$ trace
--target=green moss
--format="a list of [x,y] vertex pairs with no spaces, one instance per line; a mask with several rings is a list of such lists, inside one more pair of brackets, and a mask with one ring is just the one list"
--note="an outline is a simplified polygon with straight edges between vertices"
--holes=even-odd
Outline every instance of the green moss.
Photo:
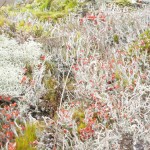
[[16,27],[15,23],[11,23],[8,25],[11,32],[16,32]]
[[45,21],[50,19],[55,20],[59,19],[57,18],[62,18],[65,14],[66,16],[66,13],[62,11],[52,12],[47,12],[37,11],[32,13],[41,21]]
[[0,17],[0,27],[2,27],[3,26],[5,22],[5,18],[1,16]]
[[44,96],[44,100],[46,100],[50,101],[51,105],[53,105],[56,109],[57,105],[59,105],[58,100],[59,102],[59,97],[58,99],[59,95],[58,83],[57,80],[53,77],[47,77],[45,76],[43,80],[44,85],[47,91],[45,95]]
[[25,21],[23,20],[22,19],[19,23],[19,26],[23,27],[25,25]]
[[33,29],[33,33],[35,37],[41,37],[44,30],[42,26],[40,26],[34,25],[32,29]]
[[115,76],[116,80],[120,80],[121,79],[121,75],[122,73],[118,70],[115,71]]
[[81,130],[87,127],[87,124],[86,123],[81,121],[77,126],[77,131],[79,134]]
[[139,40],[138,38],[133,44],[132,43],[128,50],[128,54],[132,56],[133,58],[134,53],[136,53],[138,51],[142,52],[140,53],[147,51],[149,56],[150,52],[150,30],[149,29],[147,30],[139,36]]
[[113,38],[115,43],[118,44],[119,44],[119,36],[115,34]]
[[124,88],[128,86],[129,84],[128,80],[127,79],[123,79],[123,84],[122,84]]
[[52,77],[44,77],[43,83],[44,83],[46,89],[53,90],[57,87],[58,83],[57,83],[56,79],[55,79]]
[[121,6],[130,6],[131,4],[130,0],[115,0],[116,4],[120,5]]
[[72,119],[76,121],[77,122],[83,122],[84,118],[85,118],[85,114],[82,108],[79,108],[79,109],[75,111],[72,117]]
[[[77,1],[77,0],[36,0],[31,0],[30,3],[26,4],[27,5],[22,5],[14,7],[10,6],[4,7],[0,10],[0,15],[2,15],[3,17],[0,16],[0,27],[4,25],[5,22],[6,24],[6,20],[4,20],[4,11],[9,17],[14,17],[19,14],[23,13],[28,12],[32,14],[34,19],[39,19],[39,22],[44,22],[48,20],[53,21],[53,23],[57,22],[59,19],[67,15],[70,11],[74,11],[76,7],[82,7],[83,4],[82,3]],[[45,33],[43,27],[37,24],[34,26],[30,26],[23,20],[20,21],[16,23],[16,27],[14,28],[13,29],[12,34],[11,32],[7,33],[10,37],[13,37],[15,35],[14,32],[19,31],[24,32],[28,34],[32,34],[32,36],[36,37],[40,37],[44,35],[50,35]],[[11,24],[12,26],[12,23],[8,24],[10,25]]]
[[45,74],[48,74],[49,72],[54,75],[56,71],[56,67],[55,63],[47,61],[46,60],[44,66],[45,64]]
[[43,0],[43,1],[40,7],[41,10],[45,10],[45,9],[49,10],[51,6],[51,4],[53,0]]
[[150,53],[150,29],[146,30],[142,35],[141,33],[140,39],[141,43],[140,47],[141,51],[143,51],[147,50],[149,55]]
[[75,88],[74,84],[75,86],[75,80],[74,79],[70,77],[70,78],[67,79],[66,87],[68,89],[66,90],[73,91]]
[[82,108],[78,108],[80,109],[77,109],[74,113],[72,117],[72,119],[76,121],[77,125],[77,132],[80,133],[80,131],[86,127],[87,126],[85,122],[84,123],[85,115],[85,114]]
[[37,149],[33,147],[31,143],[35,141],[37,139],[36,134],[36,126],[33,124],[28,124],[27,126],[26,124],[24,135],[20,135],[20,136],[16,138],[16,150],[35,150]]

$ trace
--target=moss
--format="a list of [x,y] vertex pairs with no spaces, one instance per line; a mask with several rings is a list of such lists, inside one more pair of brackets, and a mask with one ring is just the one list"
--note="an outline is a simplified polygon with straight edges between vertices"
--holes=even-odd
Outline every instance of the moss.
[[44,100],[48,100],[55,109],[56,109],[59,104],[59,95],[60,95],[59,91],[58,84],[57,80],[53,77],[47,77],[45,76],[43,80],[44,85],[47,91],[45,95],[44,96]]
[[52,77],[44,77],[43,83],[44,83],[46,89],[52,90],[56,89],[56,88],[58,84],[56,80],[57,79],[55,79]]
[[85,114],[82,108],[78,108],[80,109],[77,109],[74,113],[72,117],[72,119],[76,121],[77,125],[77,132],[80,133],[80,131],[86,127],[87,126],[85,122],[84,123],[85,115]]
[[121,6],[130,6],[131,4],[130,0],[115,0],[116,4],[120,5]]
[[115,34],[113,37],[114,42],[117,44],[119,44],[119,36]]
[[10,23],[9,26],[10,31],[15,32],[16,32],[16,27],[15,23]]
[[25,130],[24,134],[19,136],[19,137],[16,138],[16,150],[35,150],[37,149],[33,147],[31,143],[35,141],[37,139],[36,134],[36,126],[33,124],[27,124],[25,128]]
[[141,51],[143,51],[147,50],[148,54],[150,54],[150,29],[147,30],[143,33],[140,35],[140,39],[141,43],[140,47]]
[[34,25],[33,28],[33,32],[35,37],[41,37],[43,32],[43,27],[41,26]]
[[72,119],[76,121],[77,122],[83,122],[84,118],[85,118],[85,114],[82,108],[79,108],[79,109],[75,111],[72,117]]
[[49,72],[54,75],[56,71],[56,66],[53,62],[45,61],[45,65],[44,63],[45,67],[45,74],[48,74]]
[[81,130],[87,127],[87,124],[85,122],[81,121],[77,126],[77,131],[79,134]]
[[67,10],[71,11],[76,7],[78,3],[76,2],[78,1],[73,0],[75,1],[70,1],[68,4],[67,6],[66,4],[65,11],[69,11]]
[[127,87],[129,84],[128,80],[127,79],[123,79],[123,87]]
[[[81,3],[77,2],[77,0],[48,0],[38,1],[38,0],[32,3],[33,4],[28,4],[24,7],[22,7],[20,11],[23,12],[29,11],[30,12],[36,16],[36,17],[42,21],[48,20],[50,18],[56,20],[59,18],[61,18],[68,14],[69,12],[75,10],[73,9]],[[33,10],[34,9],[36,10]]]
[[75,85],[74,87],[75,83],[75,82],[74,78],[69,77],[67,80],[68,81],[66,81],[66,77],[65,79],[64,77],[63,84],[66,82],[66,88],[67,90],[72,91],[75,89]]
[[115,76],[116,80],[120,80],[121,79],[121,75],[122,73],[120,71],[116,70],[115,72]]
[[[59,20],[58,19],[63,17],[67,15],[70,11],[74,11],[77,6],[81,7],[81,3],[76,0],[46,0],[40,1],[42,0],[37,0],[33,1],[31,0],[30,3],[27,4],[14,7],[11,6],[3,7],[1,11],[0,10],[0,15],[5,13],[12,17],[16,16],[18,14],[28,12],[32,14],[35,19],[39,18],[39,21],[45,21],[50,20],[54,22],[54,23]],[[29,28],[25,22],[26,21],[19,21],[21,22],[17,23],[17,30],[29,33],[29,34],[32,33],[35,37],[39,37],[43,35],[43,27],[39,27],[37,24],[37,27],[33,27],[33,30],[30,26]],[[1,18],[0,21],[0,26],[3,26],[6,21]],[[14,35],[9,35],[12,36]],[[9,34],[11,34],[10,32]]]
[[42,5],[40,7],[41,10],[45,10],[45,9],[49,10],[51,6],[51,4],[53,0],[43,0]]
[[25,27],[25,22],[26,21],[22,20],[19,22],[19,26],[23,27],[24,25]]
[[65,14],[66,13],[62,11],[54,12],[47,12],[37,11],[32,13],[41,21],[45,21],[50,19],[54,20],[58,20],[56,19],[63,17]]
[[150,52],[150,30],[149,29],[147,30],[141,34],[137,40],[132,44],[130,46],[128,50],[128,54],[133,57],[134,53],[136,53],[138,51],[142,52],[140,53],[147,51],[149,56]]
[[0,27],[2,27],[3,26],[5,22],[5,18],[1,16],[0,17]]
[[27,9],[33,9],[33,5],[29,4],[28,4],[24,7]]

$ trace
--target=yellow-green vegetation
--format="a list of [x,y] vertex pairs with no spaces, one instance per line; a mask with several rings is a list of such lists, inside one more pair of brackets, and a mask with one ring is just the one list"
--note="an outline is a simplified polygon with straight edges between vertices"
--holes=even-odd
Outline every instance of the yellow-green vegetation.
[[45,61],[45,74],[48,74],[49,72],[53,75],[54,75],[56,71],[56,67],[55,63],[47,61]]
[[140,35],[139,39],[134,42],[129,48],[128,53],[129,51],[129,55],[133,55],[136,51],[140,50],[140,52],[145,52],[146,50],[149,56],[150,52],[150,30],[149,29],[147,30],[143,33]]
[[115,78],[116,80],[120,80],[122,75],[122,73],[118,70],[116,70],[115,73]]
[[[118,83],[119,84],[123,85],[124,89],[125,88],[129,85],[128,79],[125,78],[127,77],[124,77],[122,72],[116,69],[114,74],[116,75],[114,75],[116,80]],[[129,73],[129,75],[130,75],[130,74]]]
[[63,89],[63,85],[66,84],[66,89],[70,91],[73,91],[74,89],[74,84],[75,82],[73,78],[69,77],[64,77],[64,80],[63,78],[59,84],[58,81],[55,77],[55,76],[57,72],[56,64],[52,62],[46,61],[45,62],[45,71],[42,83],[43,83],[47,91],[45,95],[44,96],[44,100],[48,100],[50,103],[50,105],[52,105],[54,109],[58,107],[60,99],[60,96]]
[[74,119],[77,124],[77,132],[80,133],[80,131],[86,127],[87,126],[85,122],[84,123],[85,116],[84,109],[80,108],[78,108],[74,113],[72,117],[73,121]]
[[32,13],[39,18],[41,20],[54,19],[54,20],[62,17],[68,14],[68,12],[73,11],[74,9],[78,4],[77,0],[45,0],[41,1],[37,1],[37,3],[39,6],[39,10],[35,12]]
[[140,40],[141,44],[140,42],[141,45],[140,47],[141,51],[143,51],[147,50],[148,54],[150,54],[150,29],[146,30],[142,35],[141,33]]
[[112,118],[108,115],[108,119],[106,121],[106,118],[104,122],[104,118],[101,118],[97,113],[96,111],[93,115],[92,119],[96,119],[98,123],[104,124],[105,127],[110,129],[111,127],[112,129],[112,124],[114,123],[114,119]]
[[131,5],[131,1],[129,0],[115,0],[115,3],[121,6],[130,6]]
[[1,27],[5,24],[9,23],[7,19],[8,18],[6,18],[2,15],[0,15],[0,27]]
[[[15,30],[11,31],[14,32],[20,31],[31,35],[37,38],[49,35],[49,31],[44,30],[42,25],[40,24],[41,22],[50,21],[54,22],[58,21],[58,19],[63,17],[69,14],[69,12],[72,12],[76,10],[76,8],[79,8],[85,5],[87,3],[79,2],[78,1],[78,0],[37,0],[31,0],[30,3],[13,6],[8,6],[2,7],[1,11],[0,12],[0,26],[1,28],[4,24],[8,25],[8,27],[14,23],[8,22],[7,21],[7,16],[11,17],[10,18],[22,13],[22,14],[28,12],[32,14],[32,18],[34,19],[38,19],[38,22],[40,22],[35,24],[37,25],[34,25],[29,22],[25,20],[17,20],[19,21],[15,23]],[[8,30],[9,31],[5,31],[10,37],[14,37],[14,35]]]
[[47,91],[44,97],[45,100],[49,100],[51,103],[52,104],[56,104],[58,99],[57,100],[58,96],[57,89],[58,88],[58,84],[57,80],[53,77],[48,77],[50,76],[46,77],[46,75],[43,80],[44,85],[47,90]]
[[58,83],[54,76],[56,71],[56,68],[54,63],[46,61],[45,64],[45,73],[43,79],[43,83],[47,91],[44,97],[44,99],[50,101],[51,105],[55,106],[56,107],[57,107],[59,99],[58,100],[59,94]]
[[72,9],[77,6],[77,0],[45,0],[41,1],[37,0],[37,4],[40,5],[40,9],[43,10],[58,11],[68,11],[69,9],[73,10]]
[[64,77],[63,84],[66,82],[66,88],[67,90],[72,91],[75,89],[75,85],[74,87],[75,82],[74,78],[69,77],[68,79],[67,77],[67,81],[66,81],[66,77],[65,79]]
[[2,27],[4,25],[5,21],[5,20],[2,16],[0,19],[0,27]]
[[22,20],[18,22],[16,27],[17,29],[17,31],[25,31],[23,32],[32,34],[32,36],[37,38],[42,36],[44,34],[44,30],[42,26],[43,25],[37,24],[32,26],[29,22],[27,23],[23,20]]
[[28,4],[21,6],[17,7],[17,6],[12,9],[5,8],[5,12],[7,9],[8,13],[11,13],[13,10],[13,14],[15,12],[31,12],[34,16],[43,21],[49,19],[49,18],[54,19],[54,20],[62,17],[66,15],[71,11],[75,11],[73,10],[78,6],[80,6],[84,4],[80,3],[76,0],[41,0],[38,0],[34,1],[29,4]]
[[32,145],[32,141],[33,142],[37,139],[36,134],[36,126],[33,124],[27,124],[25,128],[25,130],[24,134],[19,136],[19,137],[16,138],[16,150],[36,150],[36,148]]
[[[77,0],[35,0],[33,1],[31,0],[30,3],[13,6],[5,6],[1,8],[0,13],[0,27],[2,27],[5,23],[11,31],[11,33],[9,30],[5,31],[10,37],[14,37],[15,33],[19,31],[32,35],[32,36],[37,38],[49,35],[50,34],[49,31],[44,30],[42,24],[41,26],[41,22],[50,21],[54,22],[58,21],[58,19],[63,17],[69,14],[69,12],[75,11],[77,7],[78,8],[79,8],[85,5],[85,3],[79,2]],[[19,21],[15,23],[15,28],[13,25],[14,23],[10,21],[8,21],[7,16],[11,17],[10,18],[15,16],[21,13],[25,13],[28,12],[32,14],[32,18],[34,19],[38,19],[38,23],[35,24],[37,25],[34,25],[29,22],[25,20],[17,20]],[[13,30],[10,29],[12,28]]]
[[123,79],[122,82],[122,84],[124,88],[128,86],[129,84],[129,83],[127,79]]
[[119,44],[119,36],[115,34],[113,38],[115,43],[118,44]]
[[39,37],[42,36],[43,30],[44,30],[42,26],[38,26],[34,25],[33,28],[33,32],[35,37]]

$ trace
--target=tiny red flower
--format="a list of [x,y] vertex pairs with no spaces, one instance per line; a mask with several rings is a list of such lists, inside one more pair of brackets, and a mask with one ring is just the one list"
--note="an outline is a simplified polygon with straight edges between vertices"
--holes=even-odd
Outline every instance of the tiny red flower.
[[113,86],[115,87],[113,88],[118,89],[119,87],[119,85],[117,84]]
[[14,107],[18,104],[16,103],[12,103],[11,106]]
[[43,60],[45,60],[46,56],[42,55],[41,55],[40,59]]
[[12,139],[14,136],[13,132],[9,131],[8,132],[7,130],[6,135],[9,139]]
[[8,150],[16,150],[16,143],[9,143],[8,148]]
[[7,121],[9,121],[10,120],[12,116],[10,114],[6,114]]
[[23,83],[28,79],[26,78],[28,77],[24,76],[21,81],[21,83]]
[[11,99],[11,97],[6,97],[4,98],[6,101],[10,101]]
[[92,21],[96,19],[97,17],[93,15],[91,15],[87,16],[88,21],[89,20],[93,20]]
[[115,78],[115,73],[113,73],[112,76],[112,80],[116,79]]
[[129,87],[130,90],[134,90],[134,88],[132,85],[130,86]]
[[4,106],[5,111],[6,110],[10,110],[10,106]]
[[68,132],[65,128],[64,130],[63,130],[65,134]]
[[8,129],[10,126],[7,124],[3,124],[5,125],[2,125],[3,130],[4,129]]
[[81,18],[79,20],[81,26],[83,23],[83,18]]
[[106,16],[104,15],[100,15],[100,17],[101,21],[105,22],[106,20]]
[[145,43],[143,39],[141,42],[141,45],[145,45]]

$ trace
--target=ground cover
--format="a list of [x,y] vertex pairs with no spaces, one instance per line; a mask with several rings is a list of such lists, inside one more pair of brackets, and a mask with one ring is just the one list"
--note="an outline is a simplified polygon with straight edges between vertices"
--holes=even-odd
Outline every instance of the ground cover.
[[[8,6],[0,8],[0,95],[0,145],[1,149],[15,150],[32,150],[39,149],[47,150],[64,149],[68,150],[72,149],[79,150],[97,150],[106,149],[110,150],[141,149],[148,150],[150,146],[150,89],[150,4],[137,3],[133,5],[124,5],[112,2],[105,2],[69,1],[48,1],[35,1],[28,3],[18,4],[15,6]],[[61,16],[53,17],[52,13],[64,13]],[[39,16],[35,13],[39,12]]]

